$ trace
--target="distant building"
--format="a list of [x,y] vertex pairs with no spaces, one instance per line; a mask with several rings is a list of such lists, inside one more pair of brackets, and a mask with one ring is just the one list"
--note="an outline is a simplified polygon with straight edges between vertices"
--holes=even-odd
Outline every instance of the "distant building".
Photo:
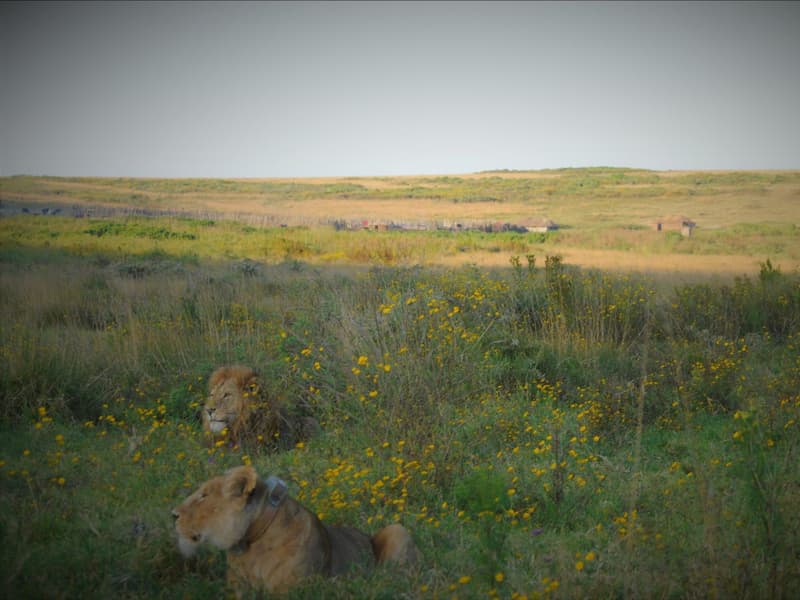
[[690,237],[694,228],[697,224],[687,217],[683,216],[668,216],[657,220],[652,223],[652,228],[658,231],[676,231],[681,233],[685,237]]
[[528,232],[547,233],[545,232],[553,231],[558,229],[558,225],[550,219],[543,217],[536,217],[519,222],[519,226]]

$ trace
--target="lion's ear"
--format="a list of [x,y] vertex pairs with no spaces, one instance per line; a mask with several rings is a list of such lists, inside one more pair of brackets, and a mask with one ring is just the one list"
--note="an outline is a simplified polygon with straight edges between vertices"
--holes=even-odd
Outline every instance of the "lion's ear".
[[247,496],[255,489],[258,480],[258,476],[255,470],[250,466],[243,466],[232,469],[228,474],[224,489],[227,496],[233,498]]

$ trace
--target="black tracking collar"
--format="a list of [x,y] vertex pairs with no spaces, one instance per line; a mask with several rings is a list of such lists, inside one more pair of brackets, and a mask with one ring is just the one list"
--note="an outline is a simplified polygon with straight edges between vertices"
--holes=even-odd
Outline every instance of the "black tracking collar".
[[264,482],[267,487],[267,495],[268,493],[267,501],[271,506],[276,507],[280,505],[286,497],[288,492],[287,484],[281,479],[274,475],[270,475]]

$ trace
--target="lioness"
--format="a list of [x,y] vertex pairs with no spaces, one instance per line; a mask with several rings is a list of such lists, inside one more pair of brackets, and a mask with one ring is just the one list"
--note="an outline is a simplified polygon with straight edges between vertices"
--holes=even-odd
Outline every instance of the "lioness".
[[318,574],[332,576],[343,573],[355,565],[369,566],[377,562],[389,561],[404,564],[414,564],[417,559],[417,549],[409,533],[401,524],[391,524],[371,537],[354,528],[325,525],[311,512],[290,496],[285,483],[273,475],[263,481],[251,466],[240,466],[206,482],[173,511],[180,550],[185,557],[191,556],[199,545],[206,542],[227,551],[228,582],[239,595],[249,587],[275,592],[283,592],[306,577]]
[[308,438],[320,428],[318,422],[310,417],[292,415],[278,399],[266,393],[257,373],[250,367],[236,365],[219,367],[209,376],[209,393],[202,411],[203,430],[208,434],[211,442],[225,436],[234,443],[262,441],[266,444],[285,449],[291,447],[298,441]]

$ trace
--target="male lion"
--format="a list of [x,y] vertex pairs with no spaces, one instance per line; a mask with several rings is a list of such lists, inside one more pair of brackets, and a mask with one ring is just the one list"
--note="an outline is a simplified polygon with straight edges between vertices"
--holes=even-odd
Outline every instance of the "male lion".
[[211,375],[209,381],[209,394],[202,411],[203,430],[214,440],[226,436],[234,443],[245,441],[253,443],[259,438],[266,444],[285,449],[292,447],[296,442],[309,437],[318,430],[319,426],[316,420],[310,417],[301,417],[290,414],[286,407],[275,397],[267,394],[260,381],[257,373],[250,367],[236,365],[219,367]]
[[227,551],[228,582],[239,596],[249,587],[274,592],[284,592],[304,578],[314,575],[336,576],[356,565],[370,566],[377,562],[416,563],[417,549],[408,531],[399,524],[388,525],[371,537],[354,528],[325,525],[317,517],[289,495],[285,483],[273,475],[263,481],[251,466],[240,466],[206,482],[173,511],[180,550],[185,557],[191,556],[199,545],[206,542]]

